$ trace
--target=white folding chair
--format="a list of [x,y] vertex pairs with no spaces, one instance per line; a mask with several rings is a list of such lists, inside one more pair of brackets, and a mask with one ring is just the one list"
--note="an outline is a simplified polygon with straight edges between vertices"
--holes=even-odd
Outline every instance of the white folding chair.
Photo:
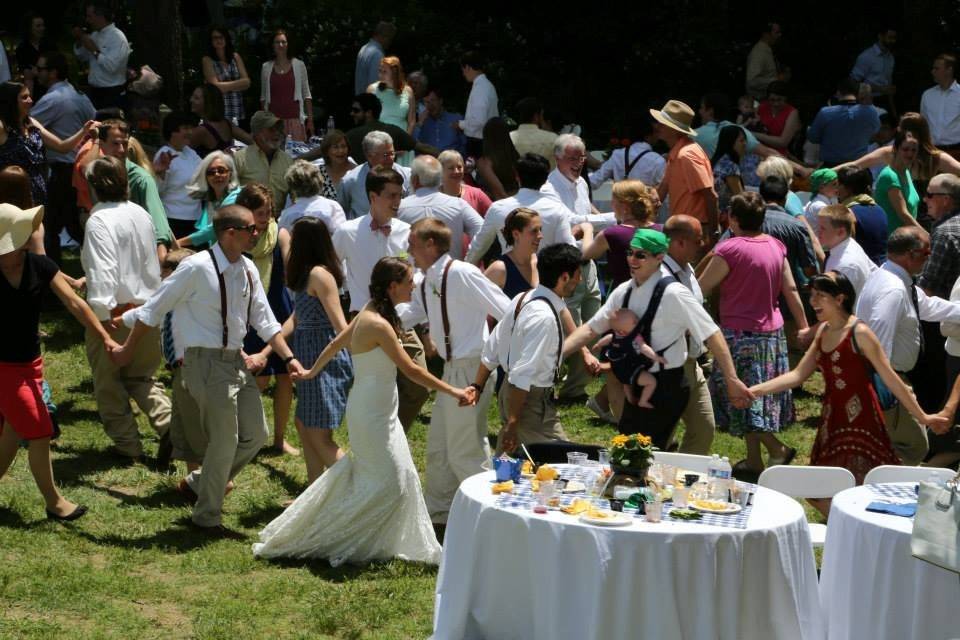
[[[759,477],[758,484],[763,487],[778,491],[794,498],[803,498],[822,499],[831,498],[838,492],[856,486],[855,478],[849,470],[839,467],[806,466],[796,465],[777,465],[764,470]],[[808,522],[812,547],[823,547],[828,525]]]
[[883,465],[872,469],[867,474],[864,480],[864,484],[872,484],[906,482],[918,482],[928,480],[931,475],[936,475],[938,479],[944,482],[950,481],[956,474],[953,470],[946,468],[915,466]]
[[711,456],[671,452],[655,451],[652,462],[670,465],[683,469],[700,473],[707,473],[709,464],[712,458]]

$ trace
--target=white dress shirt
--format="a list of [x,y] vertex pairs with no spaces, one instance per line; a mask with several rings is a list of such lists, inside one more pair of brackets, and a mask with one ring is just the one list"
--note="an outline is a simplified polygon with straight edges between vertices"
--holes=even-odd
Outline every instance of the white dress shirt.
[[93,87],[102,88],[116,87],[127,83],[127,63],[131,51],[125,34],[116,27],[113,22],[89,35],[99,50],[97,57],[82,45],[74,44],[73,50],[77,58],[89,65],[88,84]]
[[278,220],[278,227],[292,233],[293,226],[301,217],[316,217],[323,221],[332,236],[340,226],[346,222],[345,213],[339,202],[318,195],[299,198],[283,210]]
[[556,317],[544,301],[530,302],[539,297],[546,298],[558,316],[566,306],[562,299],[545,286],[539,285],[527,294],[520,312],[514,320],[514,310],[522,293],[511,300],[507,310],[485,343],[481,357],[483,365],[491,370],[500,365],[507,373],[507,380],[515,387],[528,391],[532,387],[549,388],[554,386],[558,349],[562,349],[563,335],[558,336]]
[[[667,362],[663,369],[671,369],[683,366],[688,357],[687,332],[694,343],[701,344],[719,330],[702,305],[688,288],[679,282],[667,284],[651,326],[650,346],[657,351],[667,349],[663,355]],[[653,274],[638,288],[632,278],[616,287],[596,315],[587,322],[591,329],[599,336],[609,331],[611,319],[617,310],[621,308],[628,288],[632,290],[628,308],[641,318],[648,305],[654,289],[663,272]],[[655,363],[651,368],[651,372],[660,370],[661,364]]]
[[159,194],[168,218],[180,220],[195,221],[200,218],[202,211],[202,203],[187,192],[186,187],[202,160],[192,148],[185,146],[179,151],[168,145],[163,145],[154,156],[154,163],[163,152],[169,153],[172,157],[169,167],[163,180],[158,176],[156,180]]
[[[945,350],[949,356],[960,357],[960,323],[948,322],[941,322],[941,334],[947,338],[945,342]],[[953,286],[950,296],[950,302],[960,302],[960,277]]]
[[627,178],[641,180],[646,185],[655,187],[662,180],[666,166],[666,160],[659,154],[653,151],[649,144],[641,141],[632,143],[629,148],[629,161],[639,158],[631,169],[629,175],[625,175],[625,162],[624,157],[625,149],[621,148],[613,150],[610,156],[597,171],[590,173],[589,178],[591,186],[595,189],[608,180],[616,182]]
[[928,122],[934,145],[941,146],[960,144],[960,85],[955,81],[945,91],[938,84],[924,91],[921,100],[921,112]]
[[583,222],[590,222],[597,233],[609,226],[617,224],[614,212],[595,213],[590,198],[589,188],[585,179],[579,175],[576,181],[571,181],[556,168],[548,176],[548,180],[541,188],[542,193],[558,198],[574,215],[571,219],[571,225],[579,224]]
[[[209,253],[203,251],[185,259],[171,275],[165,279],[155,294],[139,309],[138,319],[150,327],[160,327],[167,312],[176,309],[175,322],[183,348],[197,347],[223,349],[223,325],[220,290],[216,269]],[[256,330],[262,341],[267,342],[282,329],[270,307],[253,261],[244,256],[231,264],[218,244],[214,244],[212,250],[224,279],[226,294],[227,349],[238,350],[242,348],[248,325]]]
[[[661,273],[663,276],[672,275],[691,292],[696,300],[702,305],[704,302],[704,297],[693,268],[689,263],[682,267],[670,255],[665,255],[661,267]],[[702,342],[696,342],[688,337],[688,358],[698,358],[705,350]]]
[[[342,179],[340,189],[340,203],[348,219],[355,219],[369,213],[369,201],[366,186],[366,178],[370,170],[369,164],[365,162],[347,172]],[[411,170],[396,163],[391,167],[403,176],[403,196],[411,194]]]
[[154,229],[149,213],[137,204],[128,201],[98,203],[93,209],[85,227],[85,235],[81,255],[81,263],[87,279],[87,302],[100,321],[108,320],[112,309],[124,304],[140,304],[146,301],[160,285],[160,268],[157,256]]
[[829,256],[826,261],[824,271],[836,271],[846,276],[853,286],[856,293],[859,297],[868,277],[879,268],[866,254],[854,238],[849,238],[829,249]]
[[[457,260],[452,263],[447,278],[447,310],[453,359],[479,357],[489,333],[486,317],[490,315],[499,321],[511,304],[507,296],[474,265]],[[425,285],[422,290],[419,284],[415,287],[410,304],[398,306],[397,311],[405,327],[411,328],[417,324],[428,322],[430,329],[430,335],[441,357],[447,358],[440,294],[444,269],[451,260],[450,254],[443,254],[424,274]],[[427,300],[423,300],[421,291],[425,292]]]
[[837,204],[834,200],[818,193],[805,205],[803,210],[805,218],[816,234],[819,229],[819,211],[824,207],[831,204]]
[[499,240],[502,251],[506,251],[507,247],[502,232],[507,215],[515,209],[521,207],[529,208],[540,214],[543,236],[540,249],[555,244],[564,243],[577,246],[571,231],[571,221],[574,214],[553,195],[544,194],[537,190],[521,188],[515,196],[496,201],[487,210],[481,229],[472,242],[466,258],[466,262],[477,263],[487,251],[495,239]]
[[338,228],[332,238],[334,248],[339,258],[346,263],[346,283],[350,298],[350,311],[359,311],[369,300],[369,287],[373,268],[380,258],[391,256],[407,259],[408,240],[410,225],[394,217],[390,222],[390,231],[389,236],[371,229],[372,216],[368,214],[358,218],[347,221]]
[[[96,111],[89,98],[75,89],[70,83],[64,80],[54,83],[31,108],[30,115],[35,118],[47,129],[62,139],[68,138],[81,129],[87,121],[93,119]],[[71,149],[63,154],[47,147],[46,151],[48,162],[75,163],[76,151]]]
[[[920,321],[960,323],[960,303],[953,303],[938,297],[928,296],[914,284],[910,276],[902,267],[888,260],[868,277],[856,304],[855,315],[866,323],[876,335],[893,368],[899,372],[909,372],[916,364],[920,349]],[[914,287],[918,297],[919,319],[913,305],[908,287]]]
[[439,188],[419,188],[414,194],[402,199],[397,217],[410,225],[425,217],[433,217],[444,223],[451,231],[450,255],[457,260],[463,259],[465,253],[462,238],[465,233],[472,241],[482,227],[484,220],[464,199],[447,195],[439,191]]
[[498,97],[495,88],[486,75],[481,73],[474,79],[468,99],[464,120],[460,121],[460,125],[467,137],[483,139],[483,127],[490,119],[499,116],[498,105]]

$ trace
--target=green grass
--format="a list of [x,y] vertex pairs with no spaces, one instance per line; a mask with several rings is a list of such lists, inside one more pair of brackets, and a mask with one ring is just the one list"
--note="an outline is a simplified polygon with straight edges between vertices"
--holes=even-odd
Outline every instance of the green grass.
[[[263,453],[238,476],[236,489],[225,502],[225,524],[250,536],[249,542],[199,540],[187,526],[190,510],[173,489],[184,468],[168,475],[141,465],[118,469],[97,416],[80,326],[62,311],[46,314],[43,328],[50,336],[44,340],[46,374],[58,403],[63,434],[54,451],[54,472],[67,498],[90,506],[90,514],[70,526],[45,521],[43,504],[27,468],[25,452],[21,452],[7,476],[0,480],[0,638],[323,638],[423,638],[430,635],[436,568],[397,561],[363,567],[330,568],[325,561],[264,562],[254,559],[249,548],[259,530],[281,511],[280,504],[303,489],[306,477],[302,459]],[[820,409],[818,396],[804,395],[797,400],[798,422],[783,432],[783,440],[799,450],[797,463],[807,462]],[[561,411],[566,430],[574,441],[604,443],[614,432],[583,407],[569,407]],[[735,462],[745,456],[743,441],[719,432],[713,448]],[[417,468],[424,467],[425,424],[419,421],[408,434]],[[149,456],[156,453],[156,439],[142,415],[138,417]],[[347,447],[346,428],[337,430],[337,441]],[[296,433],[290,424],[289,437],[296,444]],[[272,425],[271,402],[264,401]],[[814,380],[807,388],[814,391],[820,380]],[[499,424],[491,412],[491,429]]]

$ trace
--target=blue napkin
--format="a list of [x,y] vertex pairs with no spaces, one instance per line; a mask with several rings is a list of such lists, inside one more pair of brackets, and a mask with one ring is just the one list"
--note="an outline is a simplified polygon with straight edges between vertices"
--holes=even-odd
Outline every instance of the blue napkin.
[[886,502],[877,501],[869,504],[866,508],[867,511],[887,514],[905,517],[911,517],[915,516],[917,509],[917,503],[898,504]]

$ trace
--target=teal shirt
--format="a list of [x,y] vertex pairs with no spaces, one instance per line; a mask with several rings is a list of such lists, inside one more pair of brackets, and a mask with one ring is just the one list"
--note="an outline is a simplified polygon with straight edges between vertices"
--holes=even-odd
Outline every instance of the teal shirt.
[[804,209],[802,200],[792,191],[788,191],[786,202],[784,207],[787,212],[796,217],[803,215]]
[[[705,124],[696,129],[697,136],[693,138],[703,149],[708,158],[712,158],[716,148],[720,131],[724,126],[740,126],[730,121],[714,121]],[[751,154],[759,143],[754,134],[741,126],[740,128],[743,130],[746,138],[746,152]]]
[[188,236],[191,244],[195,248],[200,248],[214,244],[216,237],[214,231],[210,213],[211,207],[213,211],[228,205],[234,204],[242,188],[238,187],[226,193],[221,202],[214,204],[208,200],[203,201],[201,217],[196,221],[195,227],[198,230]]
[[127,175],[130,201],[142,206],[149,214],[152,220],[157,244],[172,245],[173,235],[167,219],[165,210],[159,195],[155,179],[144,169],[127,158],[125,164]]
[[886,212],[888,224],[888,234],[892,232],[903,225],[902,220],[893,208],[888,195],[889,189],[899,189],[906,203],[908,211],[912,217],[916,219],[920,202],[920,197],[913,183],[910,172],[907,168],[901,173],[896,172],[892,167],[888,166],[879,173],[874,190],[874,200]]

